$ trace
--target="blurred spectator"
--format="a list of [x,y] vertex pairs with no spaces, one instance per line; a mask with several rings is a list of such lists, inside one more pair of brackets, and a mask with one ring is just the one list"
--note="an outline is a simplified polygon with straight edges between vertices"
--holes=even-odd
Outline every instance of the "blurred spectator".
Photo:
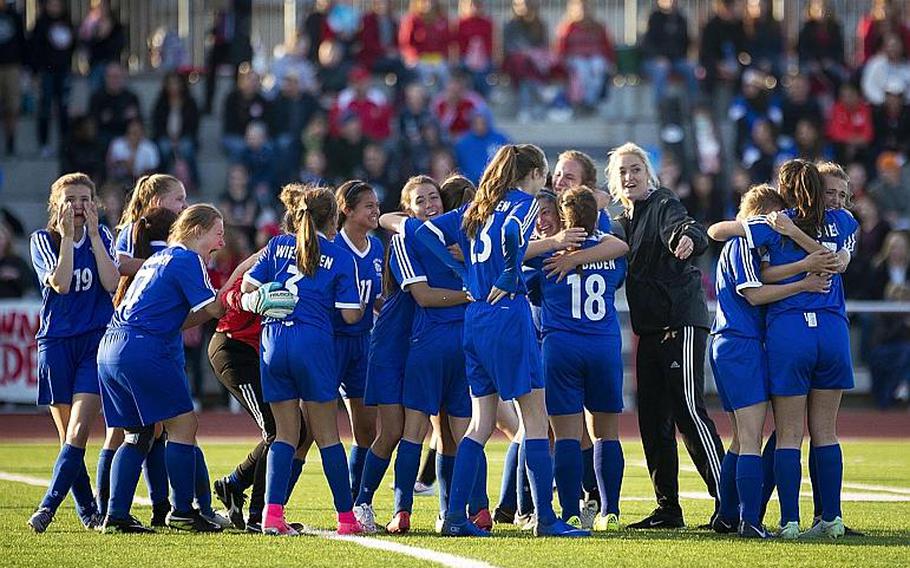
[[210,115],[213,111],[213,103],[218,71],[221,65],[230,64],[234,71],[232,75],[235,83],[237,82],[241,65],[251,61],[253,55],[251,43],[252,23],[252,0],[230,0],[230,5],[216,12],[213,25],[208,36],[210,44],[206,59],[206,72],[204,112]]
[[303,149],[303,133],[315,115],[321,111],[319,101],[311,94],[301,89],[296,75],[290,74],[283,77],[279,96],[271,103],[268,117],[269,127],[276,153],[276,179],[279,186],[289,182],[295,178],[299,167]]
[[477,186],[487,165],[501,146],[510,142],[506,135],[495,129],[492,114],[486,107],[475,110],[470,121],[470,130],[456,142],[454,148],[458,170]]
[[336,0],[329,5],[324,23],[323,40],[331,39],[339,43],[343,49],[344,59],[351,60],[354,54],[354,45],[358,37],[361,17],[359,10],[353,4],[353,0]]
[[687,197],[681,200],[692,218],[706,227],[714,223],[724,219],[724,206],[722,193],[716,189],[716,180],[713,175],[697,172],[692,177],[691,192]]
[[808,119],[801,119],[797,123],[793,141],[786,146],[781,148],[781,153],[779,157],[779,162],[793,158],[800,158],[814,162],[833,159],[834,155],[821,133],[820,126]]
[[826,0],[809,0],[806,7],[805,21],[798,35],[797,50],[801,72],[809,76],[814,83],[812,91],[817,92],[832,92],[849,76],[845,59],[844,37],[841,24]]
[[742,21],[738,11],[738,4],[736,0],[714,0],[714,15],[710,18],[701,31],[699,61],[705,72],[705,89],[708,94],[713,94],[719,84],[733,85],[738,79],[740,70],[740,55],[745,49],[745,34]]
[[687,19],[678,6],[676,0],[657,0],[657,8],[649,17],[646,31],[641,43],[644,60],[643,64],[645,72],[653,83],[655,98],[655,104],[659,108],[665,97],[666,86],[671,73],[675,74],[685,81],[690,102],[696,100],[698,89],[694,66],[688,59],[688,52],[690,45]]
[[134,118],[127,123],[126,133],[122,136],[115,138],[110,145],[107,158],[107,178],[118,181],[133,181],[146,174],[157,171],[160,161],[158,150],[154,143],[146,137],[145,128],[140,118]]
[[[906,314],[880,314],[877,319],[869,360],[870,370],[872,374],[873,392],[877,404],[882,410],[895,404],[895,393],[899,387],[905,386],[910,376],[910,328]],[[910,302],[910,241],[906,233],[894,231],[888,234],[883,248],[876,261],[872,275],[873,287],[873,298],[893,302]]]
[[372,0],[368,11],[364,14],[361,22],[360,39],[359,43],[360,49],[357,55],[357,63],[376,74],[385,74],[390,73],[396,76],[396,87],[399,91],[407,85],[411,79],[410,74],[404,65],[398,47],[399,20],[391,10],[389,0]]
[[237,86],[225,99],[223,111],[222,147],[230,161],[239,161],[244,145],[244,137],[250,122],[265,120],[269,110],[267,102],[260,92],[260,79],[257,73],[247,70],[240,73],[237,80]]
[[239,162],[245,166],[249,174],[250,182],[256,197],[260,203],[269,203],[277,192],[275,165],[276,161],[276,152],[268,137],[268,131],[265,123],[258,121],[252,121],[247,126],[244,138],[244,146],[240,154]]
[[273,98],[278,96],[286,77],[291,76],[296,77],[299,90],[313,95],[318,94],[318,89],[316,69],[307,57],[307,39],[305,35],[299,34],[290,40],[287,44],[275,48],[275,57],[270,66],[270,72],[274,81],[269,97]]
[[0,36],[0,105],[3,115],[3,125],[6,147],[6,153],[9,157],[15,154],[16,130],[21,102],[21,80],[20,75],[23,64],[27,59],[25,33],[23,19],[13,3],[2,1],[0,5],[0,28],[2,32]]
[[770,0],[746,0],[743,21],[743,26],[745,41],[745,50],[750,56],[750,65],[772,74],[776,77],[780,77],[783,71],[784,39],[781,23],[774,18]]
[[541,118],[542,114],[539,89],[552,77],[557,62],[549,47],[547,23],[541,19],[539,11],[539,0],[512,0],[513,17],[506,23],[503,33],[503,44],[504,60],[502,66],[504,72],[508,74],[512,84],[518,95],[518,116],[520,121],[526,122],[533,118]]
[[859,22],[857,26],[857,46],[856,66],[863,66],[876,54],[880,51],[888,34],[896,34],[901,41],[905,53],[910,53],[910,28],[902,21],[904,15],[901,9],[900,0],[873,0],[870,10]]
[[786,93],[781,105],[782,119],[780,126],[780,134],[792,139],[795,133],[797,122],[801,119],[808,119],[819,125],[823,123],[823,115],[822,108],[817,99],[811,96],[809,79],[804,75],[795,74],[787,77],[784,82],[786,89]]
[[324,40],[320,46],[319,51],[319,66],[317,72],[318,81],[321,86],[322,94],[331,96],[343,90],[347,85],[348,74],[352,67],[352,63],[344,57],[343,45],[333,40]]
[[323,186],[328,185],[326,180],[327,162],[326,156],[321,149],[310,149],[305,154],[303,167],[300,173],[300,182],[316,186]]
[[149,57],[151,66],[157,70],[166,72],[177,71],[185,71],[192,64],[190,54],[184,38],[180,37],[178,31],[165,25],[157,28],[149,40]]
[[773,123],[764,119],[760,119],[754,122],[751,132],[751,141],[744,149],[742,156],[742,164],[748,171],[752,183],[768,183],[774,176],[774,171],[776,167],[780,150],[778,144]]
[[668,188],[681,198],[691,194],[691,187],[687,179],[684,178],[682,165],[676,155],[670,152],[666,152],[661,155],[660,167],[658,175],[661,186]]
[[882,215],[893,227],[901,229],[910,228],[910,185],[903,183],[901,172],[902,164],[899,154],[891,152],[884,152],[876,159],[877,178],[869,184],[869,194],[875,201]]
[[90,114],[95,119],[98,129],[98,136],[105,149],[114,138],[125,134],[128,122],[134,119],[141,119],[141,110],[139,100],[136,94],[126,87],[126,72],[119,63],[110,63],[107,67],[104,79],[104,87],[94,92],[90,101]]
[[483,0],[459,0],[459,18],[455,25],[455,42],[458,48],[458,56],[461,67],[469,72],[472,78],[474,90],[485,97],[489,95],[490,87],[488,80],[493,64],[493,23],[491,18],[484,13]]
[[486,107],[486,103],[481,96],[468,88],[471,82],[470,78],[465,72],[458,70],[453,73],[451,79],[446,86],[443,92],[436,96],[431,106],[434,115],[442,127],[450,136],[455,137],[465,132],[469,127],[469,120],[475,110]]
[[444,147],[440,147],[432,152],[430,159],[430,166],[427,174],[435,180],[443,180],[447,178],[452,174],[456,172],[456,162],[452,151]]
[[314,115],[305,129],[302,137],[304,149],[304,151],[317,150],[322,150],[329,132],[328,122],[326,114],[322,112],[320,107],[320,112]]
[[892,82],[886,85],[884,103],[874,111],[875,150],[877,154],[883,151],[899,152],[906,160],[910,155],[910,107],[905,103],[903,91],[900,82]]
[[374,188],[380,203],[380,210],[385,211],[397,210],[399,204],[401,181],[394,163],[390,160],[387,152],[381,144],[369,142],[364,149],[363,163],[355,174],[357,178],[367,182]]
[[783,115],[779,104],[768,84],[774,81],[769,75],[755,69],[749,69],[743,74],[742,91],[733,101],[728,114],[730,119],[735,122],[737,130],[736,143],[737,154],[741,156],[746,146],[751,142],[750,137],[754,123],[760,119],[768,120],[776,126],[782,122]]
[[869,147],[873,141],[873,120],[871,108],[861,97],[855,85],[850,82],[846,82],[841,85],[838,98],[831,109],[826,131],[827,137],[834,144],[838,163],[843,163],[866,159]]
[[406,65],[416,73],[420,80],[436,89],[441,88],[446,82],[448,75],[449,46],[451,41],[449,25],[444,8],[439,0],[411,0],[408,11],[401,20],[398,38],[399,49]]
[[865,164],[858,162],[847,163],[846,170],[847,176],[849,180],[850,190],[854,196],[862,196],[866,193],[866,189],[868,180],[868,174]]
[[62,0],[47,0],[31,32],[29,39],[30,64],[38,82],[40,90],[38,112],[38,142],[41,148],[41,157],[46,159],[54,155],[54,151],[49,144],[49,134],[52,109],[56,109],[59,135],[58,144],[62,144],[67,137],[69,124],[69,106],[72,57],[75,45],[75,32],[67,8]]
[[115,182],[106,182],[99,190],[99,198],[101,206],[99,221],[113,230],[119,222],[121,218],[124,205],[124,199],[128,190],[123,183]]
[[175,72],[165,74],[162,86],[154,107],[152,119],[152,136],[158,147],[161,159],[161,170],[167,172],[175,172],[175,166],[180,162],[185,163],[190,173],[193,186],[198,186],[199,181],[196,158],[198,149],[198,133],[200,118],[199,110],[195,100],[190,92],[186,77]]
[[884,37],[882,49],[875,56],[871,57],[862,72],[862,88],[864,96],[869,103],[876,106],[883,104],[885,96],[885,89],[891,85],[900,84],[903,88],[906,102],[910,102],[910,62],[907,58],[902,42],[896,34],[888,34]]
[[348,111],[339,117],[339,135],[330,135],[325,144],[325,154],[327,158],[327,176],[330,182],[339,182],[352,178],[356,169],[362,164],[364,151],[368,142],[363,135],[362,123],[356,112]]
[[730,205],[733,210],[738,210],[742,196],[747,192],[752,184],[750,174],[747,170],[740,165],[734,165],[730,178],[731,192],[732,201]]
[[0,223],[0,299],[21,298],[35,289],[36,278],[30,268],[30,263],[17,253],[14,248],[13,234],[4,223]]
[[250,190],[249,175],[244,164],[233,164],[228,167],[227,176],[227,188],[219,197],[219,208],[225,216],[225,224],[230,231],[237,230],[245,233],[248,240],[252,241],[255,237],[255,224],[259,209],[256,199]]
[[[90,114],[72,118],[70,133],[64,142],[60,163],[60,174],[78,172],[82,172],[90,176],[96,184],[100,184],[104,177],[106,145],[102,143],[98,136],[95,119]],[[119,223],[119,218],[114,221]]]
[[404,107],[400,109],[397,120],[398,146],[397,150],[398,158],[403,164],[403,171],[408,177],[415,172],[415,154],[421,153],[422,137],[422,130],[425,124],[437,122],[429,108],[426,88],[420,83],[412,83],[405,88]]
[[556,54],[570,71],[569,101],[577,108],[584,111],[592,110],[604,96],[609,86],[609,79],[615,68],[616,57],[613,45],[604,23],[596,19],[588,0],[569,0],[564,17],[558,28],[556,42]]
[[105,85],[108,66],[113,63],[119,64],[121,60],[121,55],[126,46],[126,38],[125,29],[113,12],[109,0],[92,0],[90,9],[80,25],[79,30],[79,40],[88,52],[90,90],[94,93],[98,91]]
[[315,0],[312,4],[311,8],[305,19],[303,25],[303,31],[308,39],[308,50],[307,55],[308,59],[315,64],[320,60],[319,53],[320,47],[324,39],[326,13],[331,5],[331,0]]
[[[856,235],[856,248],[846,271],[843,276],[845,292],[849,299],[881,299],[873,290],[872,282],[869,277],[873,270],[873,266],[881,251],[886,237],[891,230],[891,226],[880,216],[878,208],[872,198],[866,195],[861,195],[854,199],[852,210],[860,223],[860,227]],[[853,177],[850,178],[851,190],[854,183]]]
[[339,94],[330,113],[330,125],[332,134],[338,134],[338,117],[349,111],[356,113],[361,121],[364,136],[375,141],[384,141],[391,135],[391,129],[392,109],[387,100],[385,93],[379,89],[371,86],[372,78],[369,72],[363,67],[354,67],[349,75],[349,86]]

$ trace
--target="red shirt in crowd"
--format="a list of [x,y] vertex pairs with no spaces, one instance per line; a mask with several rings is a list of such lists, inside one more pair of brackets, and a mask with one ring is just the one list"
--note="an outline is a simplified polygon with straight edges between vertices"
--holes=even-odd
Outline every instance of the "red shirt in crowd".
[[[870,15],[865,15],[860,21],[857,26],[857,65],[863,65],[880,50],[883,42],[883,22],[872,18]],[[910,53],[910,26],[901,22],[893,32],[897,34],[902,40],[905,53]]]
[[364,136],[374,141],[384,141],[391,135],[391,128],[392,109],[383,94],[375,89],[370,89],[363,97],[358,97],[354,89],[348,88],[340,93],[330,111],[329,118],[331,133],[336,136],[340,136],[340,119],[347,112],[352,112],[358,116],[361,122]]
[[872,114],[870,106],[864,102],[860,102],[851,108],[841,101],[836,101],[832,107],[830,118],[828,122],[826,135],[833,143],[855,143],[859,142],[867,144],[871,143],[874,135]]
[[[390,16],[381,16],[374,12],[369,12],[363,15],[360,34],[360,50],[358,54],[358,63],[371,71],[376,61],[386,55],[391,49],[397,53],[398,22]],[[387,38],[382,35],[382,24],[388,25],[390,33]]]
[[457,23],[457,28],[455,34],[455,40],[457,44],[460,61],[470,69],[478,71],[487,69],[491,65],[493,49],[493,22],[487,16],[476,15],[460,19]]
[[259,352],[261,324],[261,319],[259,315],[244,311],[241,307],[241,287],[243,279],[239,278],[223,293],[222,300],[227,312],[218,320],[216,332],[222,332],[232,339],[248,344]]
[[605,27],[600,23],[588,21],[590,22],[580,22],[562,23],[557,33],[556,53],[562,58],[576,56],[588,57],[599,55],[611,62],[615,61],[615,54],[614,47]]
[[431,55],[439,57],[441,62],[448,58],[448,50],[451,39],[448,20],[442,16],[429,23],[419,14],[409,12],[402,18],[399,29],[398,41],[400,50],[406,63],[413,66],[423,57]]
[[454,102],[441,93],[432,102],[431,109],[434,115],[443,127],[454,138],[466,132],[470,127],[470,121],[474,111],[485,106],[483,98],[475,92],[469,91]]

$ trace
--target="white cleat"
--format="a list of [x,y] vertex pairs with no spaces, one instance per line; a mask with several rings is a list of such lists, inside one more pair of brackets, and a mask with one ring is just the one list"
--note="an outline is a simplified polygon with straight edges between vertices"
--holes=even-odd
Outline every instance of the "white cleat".
[[378,532],[377,526],[376,525],[374,512],[370,504],[363,503],[354,507],[353,510],[354,516],[363,528],[363,534],[374,534]]
[[235,527],[232,522],[226,515],[219,511],[214,511],[211,516],[203,514],[200,515],[209,522],[219,526],[222,529],[227,529]]
[[827,521],[821,520],[811,528],[800,536],[800,538],[811,539],[836,539],[844,536],[845,532],[844,524],[840,516],[831,521]]
[[600,509],[596,501],[592,500],[584,501],[583,499],[580,504],[580,516],[579,514],[581,528],[585,530],[592,530],[594,526],[594,521],[598,514]]

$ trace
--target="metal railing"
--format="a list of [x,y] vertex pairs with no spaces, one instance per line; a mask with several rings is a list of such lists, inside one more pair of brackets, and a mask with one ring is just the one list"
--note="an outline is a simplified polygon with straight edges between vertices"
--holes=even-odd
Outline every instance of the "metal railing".
[[[215,11],[231,0],[112,0],[115,12],[127,29],[127,49],[130,68],[135,71],[144,71],[152,68],[149,50],[150,41],[159,30],[166,29],[177,32],[184,42],[193,66],[204,66],[207,33],[212,27]],[[253,0],[253,45],[258,55],[269,58],[275,48],[294,34],[313,4],[313,0]],[[644,31],[648,17],[656,3],[651,0],[589,0],[598,19],[606,23],[616,45],[633,45]],[[854,53],[856,25],[872,4],[872,0],[829,0],[828,4],[842,23],[849,60]],[[791,45],[795,42],[808,0],[770,0],[776,17],[783,23],[786,36]],[[711,15],[715,0],[679,0],[680,7],[687,14],[692,38],[697,38],[698,31]],[[551,38],[566,9],[566,0],[540,0],[541,14],[549,26]],[[499,31],[511,17],[511,0],[486,0],[487,8]],[[78,25],[89,11],[91,0],[69,0],[70,13]],[[27,25],[34,21],[38,8],[38,0],[18,0],[17,4],[26,16]],[[393,11],[401,15],[407,8],[410,0],[391,0]],[[457,0],[443,0],[452,19],[457,17]],[[361,9],[368,8],[371,0],[355,0],[354,5]]]

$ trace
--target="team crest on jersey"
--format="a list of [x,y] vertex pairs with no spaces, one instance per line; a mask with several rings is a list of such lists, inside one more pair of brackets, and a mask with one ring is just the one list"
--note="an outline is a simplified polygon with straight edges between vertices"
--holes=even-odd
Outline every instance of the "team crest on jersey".
[[382,274],[382,262],[381,260],[377,258],[378,259],[373,259],[373,263],[375,272],[378,276]]

